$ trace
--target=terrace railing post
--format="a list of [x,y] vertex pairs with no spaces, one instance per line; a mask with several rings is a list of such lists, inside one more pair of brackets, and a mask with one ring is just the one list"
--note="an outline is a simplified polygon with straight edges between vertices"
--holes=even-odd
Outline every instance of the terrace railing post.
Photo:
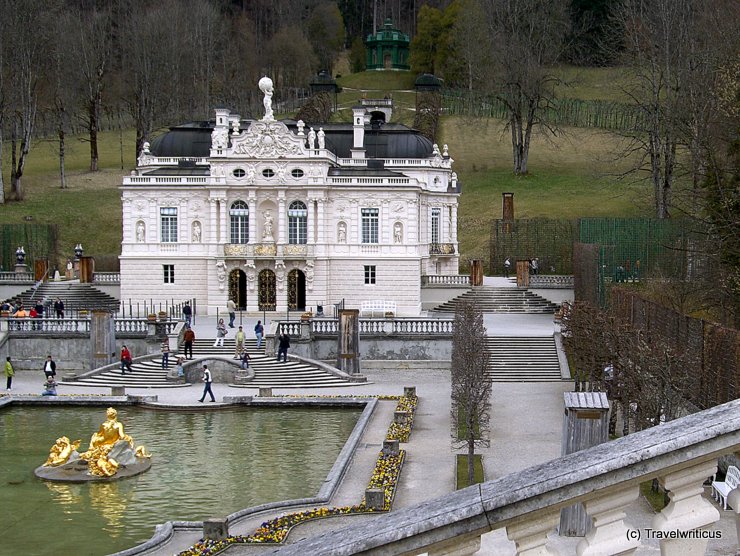
[[552,532],[559,521],[560,517],[560,509],[555,510],[549,509],[546,511],[532,516],[531,518],[506,527],[507,537],[516,544],[516,556],[557,556],[557,553],[553,552],[546,546],[548,541],[548,534]]
[[[703,482],[715,473],[717,466],[717,458],[658,477],[659,482],[669,493],[670,503],[657,515],[653,519],[652,525],[654,530],[669,534],[678,531],[701,530],[720,520],[720,512],[702,495],[704,491]],[[709,538],[683,538],[679,539],[661,539],[660,544],[662,556],[677,556],[687,554],[705,554]]]
[[625,510],[639,497],[639,486],[637,484],[610,492],[584,503],[585,510],[592,521],[592,527],[577,546],[577,556],[612,555],[629,556],[633,554],[640,545],[640,541],[628,535],[628,528],[623,521],[626,515]]

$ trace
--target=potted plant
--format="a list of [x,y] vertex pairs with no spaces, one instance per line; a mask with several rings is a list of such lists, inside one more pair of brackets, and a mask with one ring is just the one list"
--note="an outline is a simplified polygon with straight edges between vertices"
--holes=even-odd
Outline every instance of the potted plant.
[[167,319],[167,312],[165,311],[159,311],[157,314],[159,322],[160,321],[166,321]]
[[157,315],[153,313],[149,313],[147,317],[147,320],[151,322],[155,322],[157,319]]
[[301,314],[301,320],[309,320],[312,318],[313,314],[311,311],[308,311]]
[[384,315],[386,319],[390,319],[394,318],[394,312],[390,311],[386,311],[384,314]]

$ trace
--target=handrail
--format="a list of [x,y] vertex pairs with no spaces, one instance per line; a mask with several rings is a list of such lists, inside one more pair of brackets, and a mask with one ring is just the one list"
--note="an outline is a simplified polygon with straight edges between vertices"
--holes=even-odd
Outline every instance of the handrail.
[[[576,503],[604,499],[606,495],[654,478],[670,476],[679,483],[680,472],[692,469],[700,474],[710,467],[719,455],[736,451],[740,448],[740,399],[582,451],[559,458],[504,477],[477,485],[342,529],[332,531],[285,546],[275,552],[282,554],[311,555],[396,554],[431,551],[430,547],[468,539],[502,527],[516,528],[528,520],[533,523],[546,515],[550,518],[562,509]],[[695,528],[691,520],[680,522],[669,515],[660,514],[673,529],[690,530]],[[710,504],[699,495],[702,489],[697,489],[696,502]],[[682,499],[684,506],[690,501]],[[707,477],[700,477],[699,484]]]

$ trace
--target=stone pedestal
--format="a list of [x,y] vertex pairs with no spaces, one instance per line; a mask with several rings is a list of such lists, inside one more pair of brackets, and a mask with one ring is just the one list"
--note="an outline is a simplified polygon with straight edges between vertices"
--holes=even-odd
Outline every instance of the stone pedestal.
[[221,518],[210,518],[203,521],[203,538],[217,541],[226,539],[229,535],[229,525],[227,517]]
[[395,439],[396,440],[384,440],[382,450],[382,454],[386,456],[395,456],[399,455],[400,451],[399,440]]
[[249,383],[252,379],[252,375],[250,374],[249,370],[245,369],[240,369],[235,373],[234,380],[234,384],[241,385]]
[[385,496],[384,489],[378,488],[368,488],[365,492],[365,502],[367,507],[376,510],[382,510],[384,506],[384,498]]
[[415,397],[417,396],[416,391],[416,387],[414,386],[406,386],[408,387],[404,387],[404,396],[407,397]]
[[111,395],[114,396],[126,396],[126,391],[125,386],[111,386]]
[[28,266],[25,264],[16,264],[15,267],[15,272],[18,273],[27,273],[28,271]]
[[259,390],[259,397],[273,397],[272,388],[268,387],[260,387]]

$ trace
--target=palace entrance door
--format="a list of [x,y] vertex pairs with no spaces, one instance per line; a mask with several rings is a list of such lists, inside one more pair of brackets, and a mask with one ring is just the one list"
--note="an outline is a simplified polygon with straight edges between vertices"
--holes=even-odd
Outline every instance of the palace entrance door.
[[246,283],[247,285],[246,275],[242,270],[234,269],[229,273],[229,298],[233,300],[238,310],[246,310],[247,304],[247,290]]
[[260,311],[276,311],[276,277],[274,272],[269,269],[265,269],[260,272],[258,278],[258,305]]
[[305,311],[306,305],[306,282],[305,275],[300,269],[292,269],[288,275],[288,306],[289,310],[296,310]]

